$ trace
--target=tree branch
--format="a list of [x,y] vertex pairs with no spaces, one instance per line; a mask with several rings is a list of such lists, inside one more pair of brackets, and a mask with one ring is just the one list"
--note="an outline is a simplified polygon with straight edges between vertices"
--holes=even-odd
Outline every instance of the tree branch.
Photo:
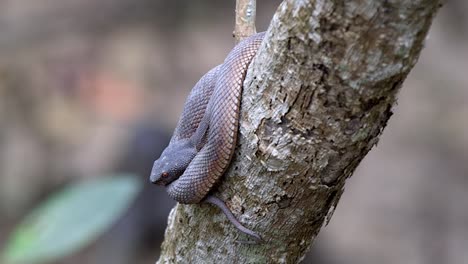
[[210,262],[249,263],[288,263],[300,261],[337,203],[343,191],[345,180],[350,177],[361,160],[376,143],[391,114],[391,109],[401,85],[418,58],[433,17],[441,4],[436,0],[410,0],[388,1],[362,0],[296,0],[286,0],[280,6],[272,21],[264,43],[249,69],[244,85],[239,143],[236,155],[216,194],[224,200],[243,224],[261,234],[266,242],[260,245],[237,244],[235,240],[245,240],[217,208],[207,205],[178,205],[171,211],[160,263]]
[[237,43],[246,38],[256,33],[255,20],[256,22],[256,0],[236,0],[236,13],[234,35]]

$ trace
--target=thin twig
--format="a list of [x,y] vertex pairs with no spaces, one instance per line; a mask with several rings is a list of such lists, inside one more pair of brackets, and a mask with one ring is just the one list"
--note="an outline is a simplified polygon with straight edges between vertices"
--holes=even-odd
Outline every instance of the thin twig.
[[236,0],[236,11],[235,28],[233,33],[237,43],[246,38],[256,33],[255,21],[256,19],[256,0]]

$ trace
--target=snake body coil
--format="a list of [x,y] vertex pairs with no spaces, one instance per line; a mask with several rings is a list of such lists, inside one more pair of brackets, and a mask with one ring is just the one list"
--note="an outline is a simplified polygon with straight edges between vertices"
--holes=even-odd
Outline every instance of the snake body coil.
[[236,146],[239,121],[242,88],[247,69],[252,59],[255,55],[264,37],[264,33],[259,33],[248,38],[236,45],[226,58],[224,62],[211,70],[201,78],[192,90],[185,104],[183,112],[168,147],[164,150],[159,159],[155,161],[150,178],[153,183],[166,186],[169,196],[181,203],[186,204],[199,203],[204,200],[216,205],[222,209],[234,224],[244,232],[254,236],[258,236],[250,230],[244,231],[240,227],[247,229],[231,218],[225,210],[229,210],[222,201],[213,202],[215,198],[207,199],[207,195],[229,166]]

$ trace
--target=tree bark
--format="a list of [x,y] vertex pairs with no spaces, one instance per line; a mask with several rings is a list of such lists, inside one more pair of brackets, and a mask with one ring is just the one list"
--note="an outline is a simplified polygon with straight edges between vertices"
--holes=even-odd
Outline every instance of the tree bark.
[[234,160],[215,194],[223,199],[242,223],[262,235],[266,242],[258,245],[235,243],[248,238],[236,230],[218,209],[209,205],[178,205],[171,211],[159,263],[295,263],[302,259],[322,226],[331,216],[344,189],[344,185],[362,159],[375,144],[392,113],[392,108],[401,85],[418,58],[432,20],[441,3],[437,0],[395,0],[391,1],[361,0],[286,0],[280,6],[272,21],[264,42],[248,71],[244,86],[239,142]]
[[255,20],[256,22],[256,0],[236,0],[236,7],[235,26],[233,34],[237,43],[250,36],[256,33]]

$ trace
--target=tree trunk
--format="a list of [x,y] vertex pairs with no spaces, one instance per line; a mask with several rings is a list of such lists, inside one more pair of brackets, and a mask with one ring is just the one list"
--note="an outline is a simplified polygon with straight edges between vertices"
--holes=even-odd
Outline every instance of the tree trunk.
[[322,226],[330,217],[344,189],[345,182],[368,152],[376,143],[392,112],[398,91],[410,70],[416,63],[432,20],[441,3],[437,0],[396,0],[392,1],[360,0],[287,0],[282,3],[272,21],[265,40],[249,69],[244,85],[239,143],[234,160],[215,194],[223,199],[242,223],[262,235],[265,242],[258,245],[235,243],[248,238],[236,230],[218,209],[210,205],[178,205],[171,211],[159,263],[295,263],[302,259]]

